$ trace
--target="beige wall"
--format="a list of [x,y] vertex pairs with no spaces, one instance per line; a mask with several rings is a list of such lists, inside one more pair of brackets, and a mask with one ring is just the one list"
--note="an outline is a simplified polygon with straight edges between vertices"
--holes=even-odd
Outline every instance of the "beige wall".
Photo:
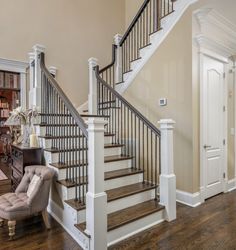
[[[160,118],[173,118],[176,122],[174,136],[174,145],[175,153],[174,158],[175,170],[177,177],[177,188],[181,190],[194,193],[199,191],[200,183],[200,155],[199,151],[200,129],[200,112],[199,77],[198,48],[192,46],[193,21],[192,12],[201,7],[205,7],[214,8],[218,11],[227,16],[232,14],[221,0],[201,0],[188,9],[174,28],[141,71],[126,92],[125,97],[156,125]],[[126,0],[126,26],[137,7],[136,3],[132,9],[131,0]],[[233,178],[234,174],[232,152],[232,138],[230,138],[229,151],[229,155],[231,162],[228,170],[229,174],[229,178]],[[165,107],[159,107],[158,100],[162,97],[166,97],[169,104]],[[233,102],[229,99],[229,106]],[[231,20],[233,20],[233,15],[231,15]],[[231,0],[228,1],[233,4]]]
[[144,1],[145,0],[125,0],[125,15],[126,27],[130,26],[128,25],[130,24],[137,13],[139,9]]
[[75,105],[80,104],[87,100],[88,88],[88,70],[87,61],[89,57],[97,57],[102,65],[108,64],[111,59],[111,45],[113,41],[113,36],[117,33],[123,33],[123,29],[125,24],[125,4],[124,0],[68,0],[39,0],[23,0],[19,1],[5,0],[0,0],[1,5],[0,12],[0,58],[6,58],[27,61],[27,55],[34,44],[38,43],[46,46],[46,64],[49,66],[56,66],[58,69],[58,80],[60,84]]
[[[173,118],[176,122],[174,135],[175,137],[174,144],[175,152],[174,159],[177,178],[177,187],[182,190],[188,191],[192,191],[192,179],[189,177],[193,176],[192,137],[192,94],[191,81],[192,77],[191,62],[191,52],[192,48],[191,37],[191,12],[187,11],[176,26],[145,66],[125,93],[125,97],[140,110],[155,124],[162,118]],[[165,107],[159,107],[158,100],[163,97],[167,98],[169,104]]]

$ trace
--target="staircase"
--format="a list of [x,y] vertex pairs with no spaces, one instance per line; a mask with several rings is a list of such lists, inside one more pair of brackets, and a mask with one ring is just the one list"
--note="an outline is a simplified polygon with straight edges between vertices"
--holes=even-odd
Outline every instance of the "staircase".
[[43,50],[35,50],[34,62],[31,71],[35,74],[36,83],[34,83],[37,100],[40,105],[40,118],[36,125],[36,132],[39,136],[40,144],[44,150],[45,164],[55,170],[56,176],[52,187],[48,209],[52,215],[84,249],[93,249],[102,250],[128,237],[144,230],[165,220],[170,221],[176,218],[175,189],[175,176],[173,170],[173,120],[164,120],[160,121],[161,131],[150,122],[117,91],[117,87],[127,82],[134,69],[145,56],[145,48],[151,47],[152,36],[162,30],[161,21],[174,13],[174,0],[146,0],[124,36],[113,46],[113,58],[112,63],[100,70],[96,59],[89,59],[90,75],[88,108],[79,114],[46,67]]

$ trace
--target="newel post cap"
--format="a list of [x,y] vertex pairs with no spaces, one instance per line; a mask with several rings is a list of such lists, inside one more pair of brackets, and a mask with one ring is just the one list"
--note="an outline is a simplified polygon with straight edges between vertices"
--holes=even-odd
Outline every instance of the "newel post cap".
[[45,46],[38,44],[34,45],[33,48],[34,52],[39,53],[45,52]]
[[171,119],[160,119],[162,120],[158,121],[158,124],[160,124],[160,128],[161,130],[168,129],[173,129],[174,127],[173,125],[177,123],[173,120]]
[[98,65],[98,59],[93,57],[92,57],[88,59],[88,62],[90,66],[94,66],[93,67]]
[[114,37],[114,41],[115,45],[119,45],[121,40],[123,36],[120,34],[116,34]]
[[57,72],[57,68],[53,66],[50,66],[49,68],[49,72],[55,77]]

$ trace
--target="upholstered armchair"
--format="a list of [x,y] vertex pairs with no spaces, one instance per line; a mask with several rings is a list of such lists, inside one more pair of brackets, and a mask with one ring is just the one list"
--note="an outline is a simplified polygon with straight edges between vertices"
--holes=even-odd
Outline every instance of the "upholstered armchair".
[[19,185],[14,193],[8,193],[0,196],[0,226],[3,226],[4,220],[8,220],[9,235],[11,240],[15,234],[16,221],[29,217],[40,212],[42,213],[43,219],[46,226],[49,230],[50,226],[48,221],[48,217],[46,209],[48,204],[50,186],[53,176],[53,172],[50,168],[43,166],[29,166],[25,168],[25,173]]

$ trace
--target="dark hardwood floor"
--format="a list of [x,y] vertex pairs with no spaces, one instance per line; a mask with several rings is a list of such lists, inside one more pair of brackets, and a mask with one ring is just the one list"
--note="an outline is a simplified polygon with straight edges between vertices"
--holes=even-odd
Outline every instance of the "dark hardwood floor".
[[9,241],[7,225],[0,229],[0,249],[3,250],[63,250],[82,250],[69,234],[65,232],[65,231],[56,221],[51,218],[50,219],[52,227],[51,230],[47,230],[45,227],[41,216],[37,216],[23,221],[17,221],[16,232],[15,237],[13,241]]
[[[224,249],[231,250],[236,250],[236,191],[216,196],[208,200],[201,206],[194,208],[179,204],[177,210],[177,220],[170,223],[164,222],[147,230],[116,245],[110,247],[109,250],[176,250],[186,250],[190,249],[197,250],[220,250]],[[0,229],[0,250],[52,250],[81,250],[77,243],[65,231],[56,221],[51,218],[52,229],[47,231],[40,215],[29,219],[17,222],[15,241],[9,241],[8,233],[8,229],[6,225]],[[6,173],[8,168],[0,163],[0,168]]]
[[205,203],[200,206],[195,208],[191,208],[184,205],[178,204],[177,215],[177,220],[170,223],[165,222],[154,227],[126,240],[119,244],[110,247],[109,250],[122,250],[126,249],[131,250],[178,250],[185,250],[189,249],[194,250],[223,250],[221,249],[230,250],[236,250],[236,191],[228,193],[219,195],[207,200]]

